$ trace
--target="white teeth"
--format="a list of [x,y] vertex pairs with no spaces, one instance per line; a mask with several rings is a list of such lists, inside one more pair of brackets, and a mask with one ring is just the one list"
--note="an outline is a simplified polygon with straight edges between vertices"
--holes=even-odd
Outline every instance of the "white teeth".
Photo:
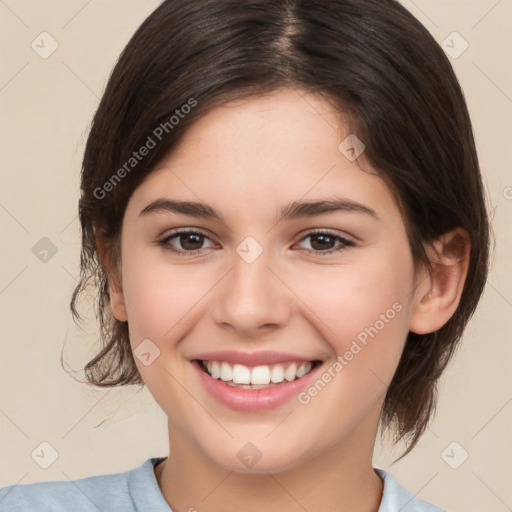
[[[251,384],[251,370],[247,367],[236,363],[233,367],[232,375],[232,379],[234,383],[241,384]],[[223,363],[223,367],[226,363]],[[226,379],[221,379],[224,380]]]
[[232,380],[233,378],[233,374],[231,366],[227,363],[223,362],[221,365],[220,372],[220,379],[227,382]]
[[302,364],[297,370],[296,374],[298,378],[302,377],[306,373],[305,368],[305,364]]
[[250,379],[252,384],[257,384],[262,385],[270,383],[270,370],[268,366],[256,366],[251,371],[251,377]]
[[284,373],[284,378],[288,381],[292,381],[295,379],[297,370],[297,367],[295,363],[294,363],[290,365]]
[[297,370],[297,378],[299,378],[310,372],[312,368],[312,364],[309,362],[301,365]]
[[211,361],[211,366],[212,367],[208,366],[208,370],[213,378],[217,380],[220,376],[221,372],[219,363],[215,361],[213,361],[212,363]]
[[271,372],[270,379],[272,383],[280,383],[284,381],[284,369],[282,365],[277,365],[273,367]]
[[250,368],[241,364],[236,364],[232,365],[226,362],[212,361],[203,361],[203,366],[214,379],[219,379],[232,385],[240,385],[240,387],[262,386],[283,383],[285,380],[289,382],[302,377],[311,371],[312,367],[312,362],[300,363],[292,363],[285,368],[286,364],[266,365],[262,365]]

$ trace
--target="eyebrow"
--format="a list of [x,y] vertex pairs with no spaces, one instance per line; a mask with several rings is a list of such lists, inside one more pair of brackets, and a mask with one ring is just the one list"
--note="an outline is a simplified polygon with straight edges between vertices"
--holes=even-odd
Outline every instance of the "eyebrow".
[[[295,201],[282,208],[279,216],[278,221],[308,217],[312,217],[339,212],[353,212],[366,214],[379,220],[377,213],[371,208],[355,201],[344,199],[332,199],[330,200],[308,201]],[[174,213],[187,215],[198,218],[215,219],[225,223],[225,220],[222,214],[209,205],[203,203],[190,201],[180,201],[163,198],[159,198],[149,204],[140,212],[139,216],[145,216],[150,214],[168,211]]]

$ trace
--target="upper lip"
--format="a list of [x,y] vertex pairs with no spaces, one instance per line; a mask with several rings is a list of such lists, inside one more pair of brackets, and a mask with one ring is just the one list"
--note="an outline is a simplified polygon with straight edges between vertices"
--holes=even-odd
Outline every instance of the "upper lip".
[[269,365],[287,362],[305,362],[316,361],[319,359],[290,353],[271,351],[248,352],[223,350],[225,351],[217,351],[200,353],[191,358],[191,360],[214,361],[225,362],[233,364],[241,364],[250,367],[262,365]]

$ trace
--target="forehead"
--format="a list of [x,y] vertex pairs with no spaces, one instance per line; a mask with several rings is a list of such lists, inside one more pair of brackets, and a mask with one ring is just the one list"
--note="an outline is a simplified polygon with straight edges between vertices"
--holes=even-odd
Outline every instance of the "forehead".
[[369,203],[374,210],[380,210],[384,213],[396,210],[390,191],[378,175],[363,161],[364,153],[356,160],[348,157],[346,140],[352,140],[351,128],[327,100],[319,96],[291,89],[286,89],[264,96],[230,102],[209,111],[189,128],[180,142],[164,160],[137,189],[132,198],[140,209],[155,198],[171,195],[174,199],[204,201],[227,213],[242,217],[264,207],[274,215],[281,206],[297,200],[342,197],[362,203]]
[[[174,151],[174,163],[193,146],[201,145],[203,149],[211,148],[216,153],[222,153],[225,158],[231,155],[241,157],[243,152],[249,157],[265,152],[275,158],[279,156],[275,150],[289,151],[284,156],[291,157],[295,154],[313,149],[321,142],[325,145],[336,141],[336,133],[347,129],[330,103],[320,96],[293,89],[280,89],[269,94],[241,100],[232,101],[209,111],[192,126],[179,145]],[[308,151],[313,159],[319,157],[312,151]],[[243,151],[235,151],[240,144]],[[333,140],[325,140],[326,136]]]

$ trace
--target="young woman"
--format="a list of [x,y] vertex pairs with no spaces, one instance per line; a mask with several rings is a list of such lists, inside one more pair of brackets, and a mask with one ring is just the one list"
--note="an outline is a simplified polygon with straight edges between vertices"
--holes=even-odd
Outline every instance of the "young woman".
[[0,490],[0,510],[229,512],[236,511],[414,512],[442,510],[415,497],[386,472],[371,465],[378,426],[408,442],[408,454],[424,431],[435,407],[436,382],[447,365],[480,298],[487,277],[489,228],[480,173],[466,103],[449,61],[426,29],[395,0],[166,0],[148,17],[125,48],[112,74],[94,120],[84,156],[79,210],[82,229],[81,281],[71,301],[75,315],[79,298],[90,286],[97,287],[103,349],[85,368],[90,383],[99,386],[145,384],[168,418],[170,456],[150,459],[129,472],[70,481],[11,486]]

